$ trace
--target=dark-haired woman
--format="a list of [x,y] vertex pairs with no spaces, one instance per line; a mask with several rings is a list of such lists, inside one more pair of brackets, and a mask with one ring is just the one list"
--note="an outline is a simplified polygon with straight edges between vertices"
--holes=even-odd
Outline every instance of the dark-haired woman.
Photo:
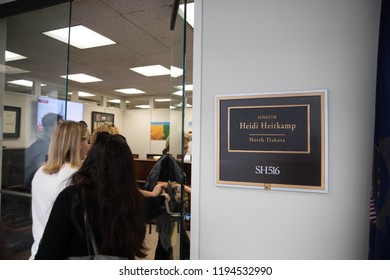
[[114,135],[103,132],[97,137],[80,169],[71,177],[70,186],[61,192],[54,204],[37,253],[34,259],[65,259],[71,257],[84,256],[88,255],[83,218],[85,208],[88,218],[94,233],[100,254],[120,256],[130,259],[146,257],[146,249],[144,243],[147,219],[146,215],[147,211],[145,200],[136,183],[132,153],[124,137],[118,134]]

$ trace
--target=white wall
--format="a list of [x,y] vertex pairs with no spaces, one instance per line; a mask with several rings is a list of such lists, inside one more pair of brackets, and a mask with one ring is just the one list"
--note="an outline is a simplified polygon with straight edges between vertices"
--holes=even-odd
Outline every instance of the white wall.
[[[194,57],[193,160],[192,180],[193,190],[192,197],[191,258],[196,259],[366,259],[368,250],[368,205],[371,182],[371,170],[373,135],[376,65],[380,4],[380,0],[275,0],[271,1],[261,0],[195,0],[196,12]],[[324,194],[215,187],[215,173],[215,95],[244,93],[315,89],[328,88],[329,194]]]
[[[150,140],[150,126],[151,122],[170,122],[171,128],[172,131],[174,125],[172,117],[172,111],[168,109],[154,109],[152,110],[126,110],[124,114],[123,127],[121,130],[122,134],[126,137],[133,153],[139,154],[139,158],[146,158],[146,154],[150,153],[153,154],[160,154],[165,147],[165,140]],[[186,108],[186,127],[185,125],[186,132],[189,128],[187,123],[192,120],[192,108]]]

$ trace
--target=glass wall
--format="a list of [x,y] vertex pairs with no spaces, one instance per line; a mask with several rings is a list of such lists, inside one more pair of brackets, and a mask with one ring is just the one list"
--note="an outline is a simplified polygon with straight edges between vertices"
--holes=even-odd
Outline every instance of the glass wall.
[[0,53],[6,55],[0,55],[0,114],[2,123],[0,136],[2,144],[1,159],[1,181],[0,259],[28,259],[30,255],[30,249],[32,244],[31,219],[31,174],[35,169],[29,160],[32,150],[28,148],[37,141],[43,145],[35,144],[37,149],[34,155],[38,157],[40,152],[45,159],[48,146],[47,137],[48,131],[42,122],[42,117],[49,112],[61,114],[66,120],[65,103],[67,92],[67,76],[68,45],[61,43],[52,43],[52,39],[42,33],[46,31],[69,26],[70,8],[69,3],[58,5],[5,18],[0,20]]
[[[75,0],[71,3],[65,3],[0,19],[0,53],[5,53],[0,58],[0,115],[2,125],[0,131],[2,146],[0,157],[2,163],[0,197],[0,259],[29,259],[32,241],[31,226],[31,172],[29,168],[31,147],[37,139],[41,141],[47,137],[41,117],[51,112],[60,114],[65,119],[86,121],[91,130],[94,123],[93,115],[113,116],[111,120],[127,140],[136,158],[138,182],[142,186],[150,169],[157,161],[165,147],[168,134],[170,139],[170,152],[185,177],[179,182],[181,196],[175,198],[178,202],[171,220],[173,254],[168,258],[189,259],[190,213],[190,193],[184,189],[191,186],[190,138],[184,138],[191,134],[192,96],[191,92],[192,76],[192,29],[186,22],[185,1],[177,1],[181,6],[176,15],[175,29],[169,30],[169,22],[172,12],[172,0],[167,0],[141,5],[122,5],[118,0],[106,1],[104,5],[98,5],[93,1]],[[68,33],[70,26],[84,25],[113,39],[115,44],[87,49],[69,46],[69,41],[58,41],[46,31],[66,29]],[[150,65],[159,64],[171,69],[170,74],[154,77],[146,77],[131,71],[130,67]],[[150,249],[147,259],[154,259],[159,237],[155,222],[151,222],[146,238],[147,245]],[[72,80],[70,74],[85,73],[100,78],[100,81],[85,83]],[[144,92],[133,94],[118,93],[119,89],[135,88]],[[159,129],[163,127],[163,137],[153,138],[152,128]],[[161,30],[161,24],[166,24],[166,30]]]
[[[174,29],[172,34],[171,79],[170,114],[170,153],[177,157],[183,175],[180,191],[180,206],[178,211],[180,215],[178,219],[177,242],[176,250],[179,259],[189,259],[190,255],[190,202],[191,196],[190,187],[191,183],[190,179],[187,175],[190,170],[191,155],[190,146],[192,135],[191,123],[186,116],[186,111],[190,97],[189,86],[192,80],[192,71],[188,71],[187,63],[192,60],[187,55],[187,50],[188,46],[192,46],[192,29],[187,23],[187,0],[175,1],[178,6],[178,14],[174,23]],[[189,40],[190,44],[186,41]]]

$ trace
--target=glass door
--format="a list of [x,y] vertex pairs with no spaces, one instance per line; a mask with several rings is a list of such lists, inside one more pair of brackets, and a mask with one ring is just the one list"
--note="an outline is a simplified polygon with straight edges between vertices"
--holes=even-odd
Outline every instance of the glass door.
[[177,199],[179,203],[176,231],[176,241],[174,248],[174,255],[179,259],[190,259],[190,221],[191,179],[189,175],[191,167],[191,151],[190,147],[192,136],[192,127],[190,119],[187,115],[187,108],[192,106],[191,90],[192,78],[192,71],[188,70],[193,67],[187,63],[191,60],[187,55],[191,55],[191,51],[193,30],[187,22],[188,12],[188,4],[186,0],[174,1],[173,12],[177,9],[176,20],[173,15],[171,22],[172,35],[171,64],[171,86],[170,127],[170,153],[176,157],[183,175],[180,184],[180,195]]
[[[75,0],[71,2],[59,1],[35,1],[40,2],[63,2],[58,5],[5,17],[0,20],[0,52],[6,54],[0,57],[0,115],[3,124],[0,129],[0,137],[2,144],[1,158],[0,217],[0,259],[29,259],[32,241],[31,226],[31,194],[27,172],[27,157],[30,146],[39,138],[44,137],[45,133],[41,119],[48,110],[43,108],[44,104],[55,103],[55,113],[62,113],[63,119],[69,119],[66,113],[67,107],[72,105],[70,101],[84,104],[84,116],[88,124],[92,123],[91,113],[95,111],[115,114],[115,124],[128,140],[133,152],[138,155],[137,164],[143,167],[142,171],[149,171],[155,160],[147,158],[148,154],[161,154],[166,140],[152,140],[149,126],[155,123],[169,123],[170,153],[179,167],[183,179],[177,180],[181,195],[175,198],[178,207],[172,210],[172,234],[169,238],[173,249],[172,259],[188,259],[190,234],[191,138],[191,112],[192,98],[190,88],[192,81],[192,28],[186,22],[188,1],[158,1],[141,5],[121,5],[121,1],[106,1],[106,5],[99,5],[92,1]],[[62,29],[82,23],[89,27],[97,25],[108,34],[112,33],[118,42],[110,52],[109,48],[92,48],[88,51],[69,47],[68,42],[61,42],[46,35],[47,31]],[[167,66],[171,62],[171,77],[144,78],[128,69],[132,67],[148,65],[154,62]],[[68,72],[93,68],[107,84],[97,83],[82,84],[68,81]],[[174,11],[175,24],[170,33],[158,34],[162,23],[169,21],[166,12],[170,13],[169,7]],[[149,94],[133,96],[125,94],[117,95],[116,90],[126,87],[140,88]],[[153,230],[147,234],[150,249],[148,259],[154,258],[158,234]],[[159,20],[158,29],[148,25],[153,22],[142,20],[152,15]],[[171,101],[164,103],[156,102],[162,97]],[[106,59],[101,64],[93,59],[97,57]],[[81,96],[82,91],[96,96]],[[1,16],[5,4],[0,6]],[[138,179],[145,180],[144,173]],[[104,17],[105,22],[100,25]]]
[[[68,44],[60,43],[48,36],[44,32],[69,26],[71,3],[64,3],[55,6],[10,16],[0,19],[0,54],[0,83],[0,111],[1,123],[0,136],[2,147],[0,154],[1,163],[0,212],[0,259],[29,259],[32,242],[31,195],[31,173],[35,167],[30,165],[32,152],[31,146],[39,139],[45,139],[48,135],[47,122],[42,118],[49,113],[62,114],[62,118],[66,119],[67,80],[68,64]],[[39,154],[45,159],[47,145],[38,153],[36,149],[34,155],[38,162]],[[0,9],[6,9],[5,3]]]

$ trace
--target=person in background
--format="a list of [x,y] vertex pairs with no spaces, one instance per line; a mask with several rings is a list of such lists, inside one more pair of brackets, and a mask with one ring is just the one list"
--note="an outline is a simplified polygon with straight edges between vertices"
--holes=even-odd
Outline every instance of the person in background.
[[85,126],[87,129],[88,127],[87,123],[83,120],[78,121]]
[[[84,120],[80,120],[79,123],[83,124],[88,130],[88,125],[87,124]],[[91,140],[91,135],[89,135],[88,144],[90,144]]]
[[[189,133],[184,133],[184,143],[183,147],[184,153],[184,160],[186,163],[186,159],[185,156],[188,154],[191,140],[192,140],[191,134]],[[163,156],[164,155],[169,153],[170,140],[169,141],[169,135],[168,138],[166,140],[165,147],[162,152]],[[172,188],[180,188],[181,185],[179,183],[175,182],[172,183]],[[159,182],[160,186],[161,184],[162,189],[166,189],[167,187],[167,182]],[[184,185],[184,190],[188,193],[192,192],[191,191],[191,187]]]
[[118,128],[113,125],[109,124],[103,124],[99,126],[94,130],[93,131],[91,137],[90,144],[92,145],[95,141],[98,133],[101,132],[108,132],[108,133],[113,135],[114,134],[118,134],[120,133]]
[[46,164],[39,168],[32,181],[32,220],[33,218],[32,229],[34,241],[31,250],[31,255],[30,259],[34,258],[36,253],[46,224],[54,202],[59,193],[67,186],[67,181],[71,175],[79,169],[89,149],[88,143],[89,133],[87,128],[80,123],[72,121],[64,121],[55,128],[49,148],[48,157]]
[[33,178],[36,171],[46,162],[50,141],[55,127],[63,122],[61,115],[54,113],[48,113],[42,117],[42,123],[44,134],[41,136],[27,149],[25,157],[25,168],[24,187],[31,190],[31,182]]
[[[183,143],[184,156],[188,154],[190,146],[190,143],[192,139],[191,134],[187,133],[184,133],[184,145]],[[169,153],[170,146],[170,142],[169,135],[166,140],[165,147],[162,152],[162,154],[166,154]]]
[[146,230],[147,214],[145,200],[138,187],[135,176],[134,162],[131,150],[124,137],[118,134],[113,135],[107,132],[99,132],[96,136],[87,156],[81,167],[70,179],[70,186],[66,188],[60,193],[55,202],[37,253],[35,259],[65,259],[71,257],[88,256],[83,219],[84,215],[84,208],[87,213],[88,219],[95,236],[99,254],[123,257],[130,259],[146,257],[146,250],[144,242]]

